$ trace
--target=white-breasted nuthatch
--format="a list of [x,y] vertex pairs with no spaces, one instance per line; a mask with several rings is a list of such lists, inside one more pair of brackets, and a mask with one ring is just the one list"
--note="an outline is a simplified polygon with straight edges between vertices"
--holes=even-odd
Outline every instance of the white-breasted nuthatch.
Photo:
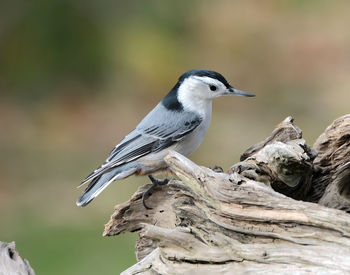
[[161,181],[154,178],[151,174],[168,169],[164,159],[169,150],[174,150],[186,156],[195,151],[201,143],[210,124],[212,112],[212,100],[218,97],[231,95],[251,97],[255,95],[233,88],[221,74],[209,70],[197,69],[184,73],[173,88],[151,112],[114,148],[105,162],[88,176],[81,184],[90,183],[84,192],[77,201],[77,206],[85,206],[97,196],[113,181],[125,178],[131,175],[148,175],[153,184],[143,195],[143,204],[148,208],[145,202],[151,191],[156,185],[167,183],[167,179]]

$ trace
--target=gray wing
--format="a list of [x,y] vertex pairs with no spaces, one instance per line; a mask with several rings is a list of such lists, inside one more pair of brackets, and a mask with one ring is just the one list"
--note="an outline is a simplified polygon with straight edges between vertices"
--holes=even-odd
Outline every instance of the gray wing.
[[105,162],[85,179],[81,184],[82,185],[87,182],[116,167],[131,162],[151,153],[156,153],[170,146],[184,138],[201,124],[202,118],[198,115],[192,112],[181,112],[171,111],[167,109],[160,103],[140,122],[140,124],[130,133],[113,149]]

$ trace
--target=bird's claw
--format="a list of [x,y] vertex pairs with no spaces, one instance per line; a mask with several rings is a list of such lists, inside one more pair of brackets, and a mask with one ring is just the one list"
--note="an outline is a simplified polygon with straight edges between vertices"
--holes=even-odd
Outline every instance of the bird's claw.
[[152,192],[156,187],[167,184],[169,181],[170,180],[166,178],[162,180],[156,178],[151,175],[148,176],[152,183],[152,185],[143,193],[142,198],[142,202],[145,208],[149,210],[153,209],[152,208],[148,206],[147,207],[146,201],[152,194]]

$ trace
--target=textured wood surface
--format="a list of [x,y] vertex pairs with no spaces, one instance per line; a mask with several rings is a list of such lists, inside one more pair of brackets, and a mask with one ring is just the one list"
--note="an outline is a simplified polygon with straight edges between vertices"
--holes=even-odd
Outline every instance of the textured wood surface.
[[35,274],[29,263],[26,259],[22,259],[17,252],[15,247],[15,243],[13,242],[10,243],[0,242],[0,275],[35,275]]
[[[335,137],[326,145],[327,134],[314,148],[321,149],[320,143],[328,154],[317,154],[315,150],[310,148],[303,139],[300,129],[293,124],[293,120],[290,116],[280,124],[265,141],[251,147],[242,155],[241,162],[237,163],[226,173],[217,173],[208,168],[199,166],[177,152],[171,152],[165,159],[171,169],[179,178],[160,188],[148,199],[148,204],[154,208],[146,211],[141,202],[142,193],[148,186],[140,188],[129,201],[115,207],[115,211],[105,228],[104,235],[110,236],[137,231],[140,237],[137,243],[137,263],[122,274],[330,274],[350,274],[350,214],[333,208],[343,209],[349,195],[349,164],[345,159],[348,155],[339,148],[348,149],[349,135],[339,139]],[[330,129],[347,126],[344,117],[333,127],[327,128],[325,135]],[[327,181],[317,182],[317,175],[329,176]],[[319,196],[319,204],[308,202],[309,198]],[[322,185],[323,191],[316,190],[315,182]],[[336,165],[329,169],[326,158]],[[330,150],[341,150],[331,155]]]
[[350,212],[350,171],[349,167],[350,163],[350,115],[346,115],[334,121],[317,140],[314,145],[314,148],[318,151],[318,155],[314,161],[315,171],[313,176],[312,193],[310,196],[310,201],[318,202],[323,205],[330,207],[344,210]]

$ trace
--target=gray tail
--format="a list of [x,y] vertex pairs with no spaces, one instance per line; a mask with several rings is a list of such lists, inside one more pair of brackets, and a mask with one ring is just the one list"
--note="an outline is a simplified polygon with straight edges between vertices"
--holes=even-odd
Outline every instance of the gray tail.
[[92,180],[86,189],[85,189],[83,194],[78,198],[77,203],[76,201],[77,206],[81,206],[83,207],[90,203],[93,199],[97,197],[109,184],[116,180],[128,177],[136,171],[136,168],[131,168],[127,170],[121,169],[120,170],[121,166],[111,171],[109,171],[93,179]]

